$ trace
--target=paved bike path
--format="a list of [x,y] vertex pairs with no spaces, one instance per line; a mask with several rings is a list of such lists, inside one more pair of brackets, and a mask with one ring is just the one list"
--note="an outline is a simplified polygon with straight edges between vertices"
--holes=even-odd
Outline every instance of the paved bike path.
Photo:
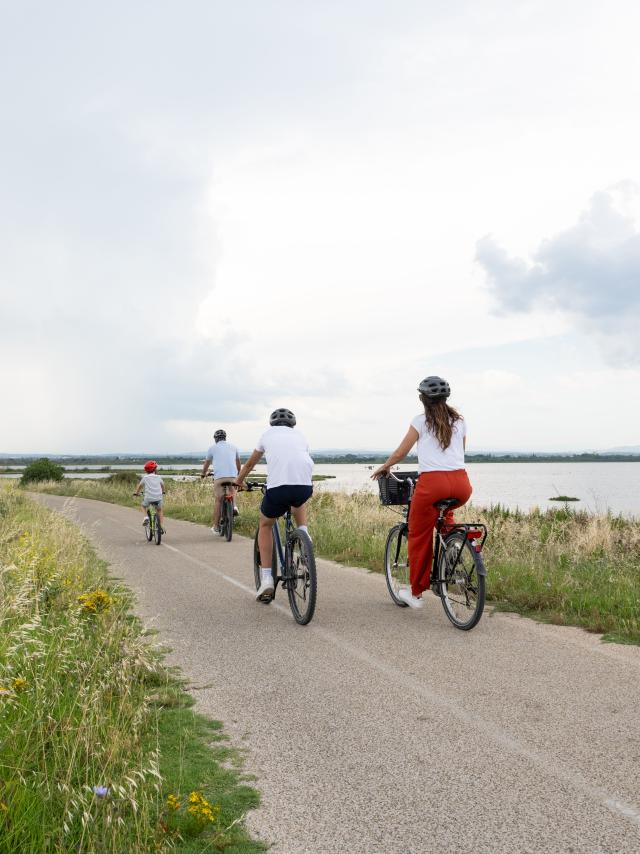
[[222,720],[233,743],[246,749],[247,770],[256,774],[263,805],[249,816],[249,825],[280,854],[471,852],[640,852],[640,648],[606,644],[579,630],[547,626],[511,615],[487,614],[471,633],[458,632],[448,623],[439,601],[431,594],[423,611],[402,610],[390,602],[383,576],[319,560],[318,606],[311,626],[296,626],[281,590],[274,605],[259,605],[253,599],[252,541],[235,536],[229,545],[203,526],[167,519],[168,535],[160,548],[144,541],[139,511],[89,500],[39,495],[38,500],[80,523],[115,573],[137,592],[140,616],[174,649],[169,658],[193,680],[199,710]]

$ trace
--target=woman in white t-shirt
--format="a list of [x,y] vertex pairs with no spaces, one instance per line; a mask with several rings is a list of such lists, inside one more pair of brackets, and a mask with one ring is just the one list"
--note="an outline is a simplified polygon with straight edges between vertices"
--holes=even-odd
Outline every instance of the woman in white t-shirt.
[[[438,513],[433,503],[446,498],[456,498],[460,507],[469,500],[472,490],[465,468],[466,423],[461,415],[445,402],[450,394],[449,383],[439,377],[429,376],[420,383],[418,390],[424,411],[413,419],[406,435],[397,449],[372,475],[374,479],[388,475],[391,466],[405,458],[417,441],[419,476],[412,500],[409,518],[408,550],[411,588],[401,588],[397,597],[413,608],[423,607],[421,594],[429,588],[433,554],[433,534]],[[446,516],[447,524],[453,524],[453,514],[450,510]]]

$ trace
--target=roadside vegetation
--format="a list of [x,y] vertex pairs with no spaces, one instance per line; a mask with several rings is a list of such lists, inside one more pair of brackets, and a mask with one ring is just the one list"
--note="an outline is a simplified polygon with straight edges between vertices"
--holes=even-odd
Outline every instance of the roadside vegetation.
[[0,850],[3,854],[52,852],[225,852],[234,854],[263,851],[265,846],[250,840],[242,824],[245,813],[258,804],[258,795],[242,776],[237,754],[227,746],[219,725],[193,712],[191,699],[176,675],[164,666],[161,655],[131,613],[131,593],[109,579],[105,568],[76,527],[28,499],[14,484],[0,487]]
[[[458,519],[485,522],[490,532],[484,551],[489,570],[488,598],[497,607],[558,624],[580,626],[619,642],[640,643],[640,521],[612,515],[595,516],[566,506],[543,511],[517,512],[497,506],[484,510],[473,506],[458,511]],[[387,530],[400,518],[391,508],[381,506],[375,496],[363,491],[348,495],[317,490],[311,501],[310,525],[317,554],[343,563],[381,571]],[[211,484],[167,482],[166,513],[170,517],[211,525]],[[38,485],[42,491],[92,498],[135,507],[130,488],[117,482],[68,480],[61,483]],[[239,495],[241,514],[235,522],[238,532],[252,537],[258,522],[259,492]]]

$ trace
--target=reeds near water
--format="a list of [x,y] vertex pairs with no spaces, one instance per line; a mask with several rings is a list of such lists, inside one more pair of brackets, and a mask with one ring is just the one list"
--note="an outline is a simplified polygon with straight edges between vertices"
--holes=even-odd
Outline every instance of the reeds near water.
[[[457,519],[484,522],[490,531],[484,554],[489,571],[488,598],[496,606],[560,624],[581,626],[621,642],[640,643],[640,520],[611,515],[593,515],[567,507],[540,511],[518,512],[495,506],[484,510],[471,505],[457,511]],[[400,517],[390,508],[382,507],[376,497],[366,492],[347,494],[317,491],[310,503],[310,527],[318,555],[344,563],[382,572],[385,540],[389,529]],[[211,525],[212,490],[209,483],[167,481],[166,513],[172,517]],[[103,480],[79,480],[39,486],[44,491],[87,497],[133,506],[138,502],[131,497],[132,487]],[[235,522],[238,531],[252,537],[258,520],[259,492],[239,496],[240,516]]]

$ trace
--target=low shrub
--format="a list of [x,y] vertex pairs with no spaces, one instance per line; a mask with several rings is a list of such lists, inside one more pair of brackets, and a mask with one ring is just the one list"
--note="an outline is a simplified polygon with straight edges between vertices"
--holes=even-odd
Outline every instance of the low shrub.
[[61,481],[64,476],[64,468],[60,465],[55,463],[48,458],[44,457],[34,461],[25,468],[20,481],[21,485],[35,482],[48,481]]

